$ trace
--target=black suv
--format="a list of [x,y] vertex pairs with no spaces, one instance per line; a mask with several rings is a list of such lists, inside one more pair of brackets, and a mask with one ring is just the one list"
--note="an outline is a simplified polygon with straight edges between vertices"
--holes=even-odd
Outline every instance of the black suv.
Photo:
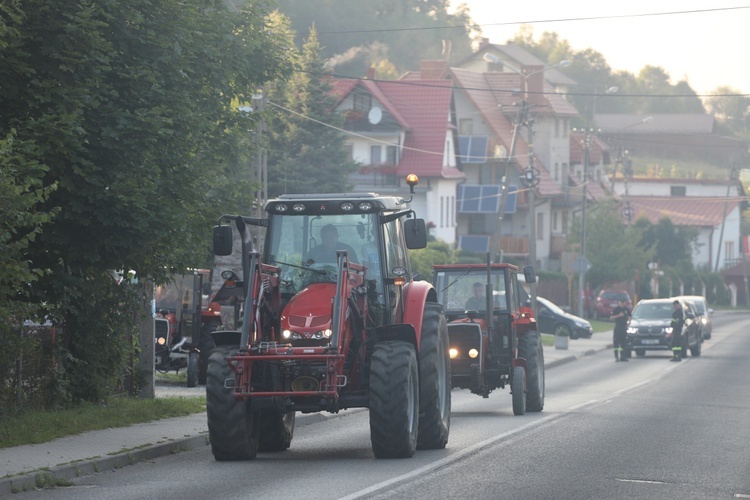
[[649,299],[639,301],[633,310],[627,331],[628,345],[628,355],[633,349],[637,356],[644,356],[647,350],[656,350],[671,351],[671,345],[672,329],[671,322],[674,300],[679,300],[684,312],[685,322],[683,329],[682,358],[687,357],[687,349],[695,357],[700,355],[702,339],[700,326],[696,320],[696,313],[693,305],[685,300],[672,298],[668,299]]

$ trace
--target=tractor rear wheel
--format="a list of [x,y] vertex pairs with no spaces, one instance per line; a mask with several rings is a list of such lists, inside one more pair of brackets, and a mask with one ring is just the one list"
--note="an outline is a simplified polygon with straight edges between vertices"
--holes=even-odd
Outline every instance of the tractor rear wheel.
[[526,359],[527,392],[526,393],[526,410],[530,412],[539,412],[543,410],[545,394],[545,379],[543,347],[540,335],[538,331],[527,331],[519,340],[519,356]]
[[417,445],[419,449],[441,449],[445,447],[448,440],[450,425],[451,399],[451,369],[448,351],[449,347],[447,324],[440,304],[434,303],[426,303],[422,323],[419,358],[420,408],[419,428]]
[[295,411],[285,412],[273,409],[259,412],[259,446],[258,450],[262,452],[273,452],[284,451],[288,449],[292,440],[295,423]]
[[236,354],[239,350],[237,346],[221,346],[215,348],[209,358],[206,391],[206,402],[209,436],[212,452],[217,461],[230,461],[254,459],[258,450],[259,430],[256,413],[250,411],[246,400],[239,400],[233,396],[233,383],[235,376],[234,372],[227,363],[227,358]]
[[525,368],[522,366],[517,366],[512,369],[511,391],[513,411],[514,415],[524,415],[526,411],[526,395],[525,391],[526,379]]
[[416,450],[419,415],[419,391],[417,358],[414,346],[408,342],[396,341],[388,341],[375,344],[371,360],[369,398],[370,429],[372,448],[376,458],[407,458],[413,456]]

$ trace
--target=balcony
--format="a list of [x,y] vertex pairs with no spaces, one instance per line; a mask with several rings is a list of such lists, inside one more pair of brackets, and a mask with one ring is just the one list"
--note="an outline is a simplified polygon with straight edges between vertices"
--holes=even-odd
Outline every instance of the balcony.
[[528,237],[501,236],[499,240],[499,248],[503,253],[504,255],[513,256],[524,256],[528,255]]
[[567,241],[566,236],[562,235],[556,235],[551,235],[550,248],[550,258],[555,259],[561,258],[563,252],[567,251]]
[[372,187],[398,187],[400,182],[400,178],[397,173],[397,167],[389,164],[382,165],[362,166],[358,172],[349,173],[349,182],[358,190],[366,190]]

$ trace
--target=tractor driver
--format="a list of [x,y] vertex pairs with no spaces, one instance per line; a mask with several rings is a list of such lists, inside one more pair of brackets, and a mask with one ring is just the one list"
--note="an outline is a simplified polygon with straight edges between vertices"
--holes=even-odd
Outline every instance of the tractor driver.
[[475,282],[472,286],[472,295],[467,300],[465,304],[465,310],[469,311],[469,310],[473,311],[486,310],[485,287],[483,283],[479,282]]
[[322,243],[309,251],[308,256],[308,261],[314,261],[311,263],[330,263],[335,264],[337,261],[336,250],[347,250],[350,261],[358,263],[357,255],[353,247],[338,241],[338,232],[335,226],[331,224],[327,224],[321,229],[320,234]]

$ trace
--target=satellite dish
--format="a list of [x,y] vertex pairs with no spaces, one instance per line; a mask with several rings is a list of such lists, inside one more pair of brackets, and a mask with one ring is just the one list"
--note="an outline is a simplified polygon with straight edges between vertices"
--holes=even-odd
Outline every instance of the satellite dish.
[[369,112],[368,115],[368,120],[371,124],[375,125],[379,123],[381,121],[382,117],[382,110],[378,107],[372,107]]

